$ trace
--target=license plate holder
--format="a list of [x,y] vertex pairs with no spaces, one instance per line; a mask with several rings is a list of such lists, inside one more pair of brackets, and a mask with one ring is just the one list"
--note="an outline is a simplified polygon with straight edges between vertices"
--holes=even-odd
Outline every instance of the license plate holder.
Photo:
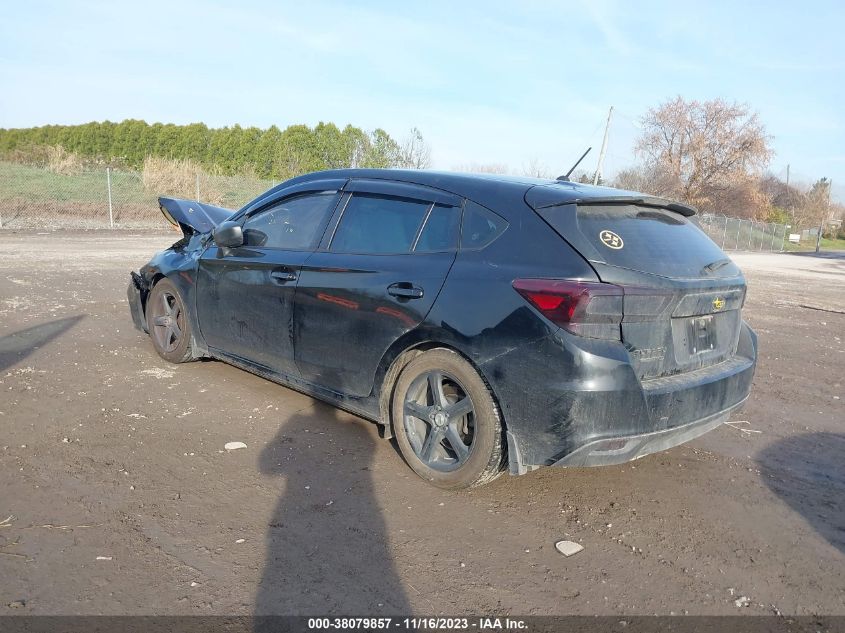
[[704,315],[706,316],[693,317],[689,319],[687,332],[688,354],[693,355],[706,353],[718,348],[717,331],[714,315]]

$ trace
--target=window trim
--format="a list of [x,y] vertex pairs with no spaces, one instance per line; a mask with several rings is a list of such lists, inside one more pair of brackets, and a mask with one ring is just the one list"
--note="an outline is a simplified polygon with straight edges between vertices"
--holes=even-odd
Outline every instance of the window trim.
[[422,221],[417,229],[416,233],[410,247],[409,252],[413,253],[416,252],[416,248],[420,238],[427,224],[435,206],[436,206],[433,201],[429,206]]
[[[280,189],[265,192],[249,202],[229,219],[233,221],[240,221],[245,217],[256,214],[270,205],[294,195],[312,192],[329,191],[342,192],[349,181],[348,178],[323,178],[287,185]],[[276,187],[283,187],[283,183]]]
[[458,207],[462,206],[462,196],[443,190],[411,182],[369,178],[352,178],[344,185],[343,190],[350,193],[358,193],[378,195],[430,202],[447,206]]
[[[455,206],[449,205],[439,205],[435,203],[430,208],[417,237],[410,252],[414,254],[451,253],[456,253],[460,250],[460,245],[463,221],[463,214],[464,200],[462,200],[460,205]],[[453,244],[447,248],[439,250],[433,250],[417,251],[416,249],[420,238],[427,227],[430,217],[438,206],[451,210],[457,217],[457,229],[453,237]]]
[[319,252],[331,252],[330,247],[340,222],[352,197],[351,193],[343,192],[341,200],[333,215],[317,249]]

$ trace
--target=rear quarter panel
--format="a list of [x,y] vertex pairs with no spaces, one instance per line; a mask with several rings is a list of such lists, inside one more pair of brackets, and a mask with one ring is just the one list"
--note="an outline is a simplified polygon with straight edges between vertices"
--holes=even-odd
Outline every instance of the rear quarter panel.
[[430,338],[455,347],[474,363],[490,386],[497,400],[509,431],[521,442],[536,431],[536,411],[526,403],[542,401],[546,396],[542,383],[536,381],[537,371],[551,373],[559,380],[566,367],[549,367],[542,354],[533,353],[527,356],[543,365],[527,367],[519,359],[525,356],[512,353],[518,349],[547,348],[541,341],[553,339],[559,328],[541,316],[513,289],[512,282],[518,278],[566,278],[596,281],[597,277],[587,262],[565,242],[560,239],[519,197],[487,201],[486,206],[508,220],[509,226],[499,238],[481,250],[463,250],[459,252],[438,298],[420,332],[427,329]]

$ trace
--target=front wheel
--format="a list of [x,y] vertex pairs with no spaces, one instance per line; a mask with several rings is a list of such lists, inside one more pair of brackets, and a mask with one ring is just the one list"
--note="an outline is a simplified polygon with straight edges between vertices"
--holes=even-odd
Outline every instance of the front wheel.
[[166,360],[173,363],[180,363],[192,360],[190,323],[184,302],[174,284],[169,279],[163,278],[155,285],[149,295],[146,306],[146,317],[149,333],[157,353]]
[[404,367],[395,386],[391,410],[394,434],[402,454],[408,464],[418,475],[440,488],[459,489],[482,485],[502,474],[504,457],[503,428],[498,408],[486,383],[474,368],[458,354],[448,349],[435,349],[421,354]]

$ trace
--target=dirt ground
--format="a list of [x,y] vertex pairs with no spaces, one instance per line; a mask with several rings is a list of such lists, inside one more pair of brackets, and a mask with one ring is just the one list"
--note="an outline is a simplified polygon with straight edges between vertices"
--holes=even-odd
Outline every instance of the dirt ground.
[[[789,255],[742,254],[735,257],[750,281],[745,316],[760,336],[760,357],[752,397],[735,421],[687,445],[622,466],[593,469],[543,469],[522,477],[505,476],[481,490],[448,494],[425,484],[406,467],[392,444],[378,439],[375,425],[217,361],[170,366],[156,355],[148,339],[132,327],[125,297],[128,274],[173,240],[174,234],[2,233],[0,240],[0,614],[464,614],[845,614],[845,260]],[[559,539],[577,540],[586,549],[566,559],[553,549]],[[229,441],[244,441],[246,449],[224,451]]]

